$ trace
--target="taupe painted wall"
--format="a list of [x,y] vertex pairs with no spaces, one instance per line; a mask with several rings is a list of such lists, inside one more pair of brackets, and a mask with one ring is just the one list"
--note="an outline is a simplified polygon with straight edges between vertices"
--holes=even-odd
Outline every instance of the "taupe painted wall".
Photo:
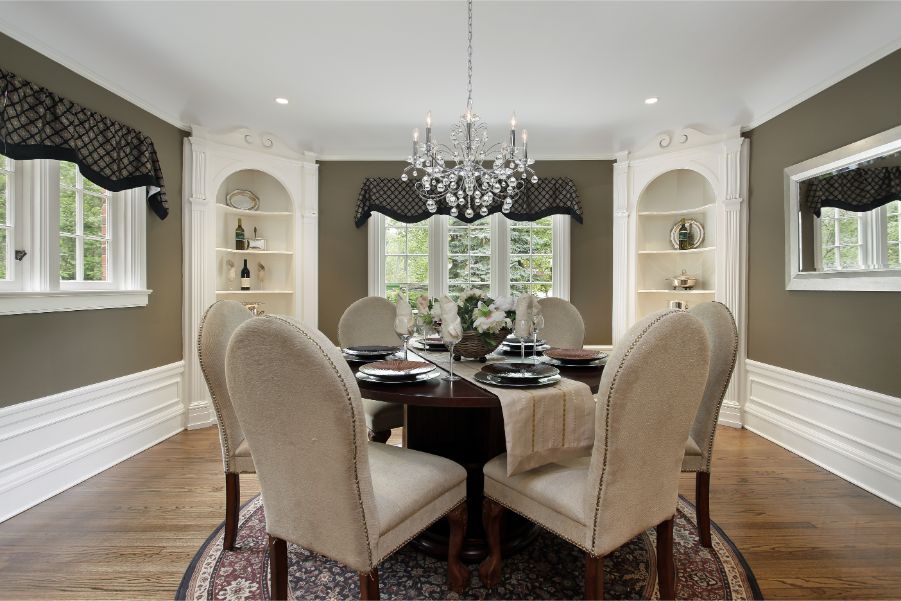
[[749,319],[748,356],[754,360],[896,396],[901,396],[898,341],[901,334],[901,293],[785,291],[783,169],[792,165],[901,124],[901,54],[900,50],[842,81],[751,131],[749,266]]
[[[354,227],[353,217],[357,196],[365,177],[398,177],[405,163],[386,161],[324,161],[320,163],[319,180],[320,235],[319,248],[319,329],[336,341],[337,323],[345,308],[355,300],[367,295],[367,227]],[[612,280],[612,161],[549,161],[536,163],[535,167],[540,177],[572,177],[581,196],[584,213],[584,224],[571,223],[571,299],[582,313],[586,323],[586,341],[592,344],[611,344],[612,292],[609,285]]]
[[164,175],[170,207],[169,217],[162,222],[148,210],[147,227],[148,286],[152,291],[148,307],[9,316],[0,317],[0,405],[5,406],[175,362],[182,358],[182,263],[181,218],[182,139],[185,133],[0,33],[0,66],[86,106],[147,133],[154,141]]

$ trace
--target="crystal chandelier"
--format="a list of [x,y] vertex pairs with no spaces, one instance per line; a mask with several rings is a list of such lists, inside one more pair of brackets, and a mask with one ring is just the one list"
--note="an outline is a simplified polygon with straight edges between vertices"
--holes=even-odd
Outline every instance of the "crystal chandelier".
[[[491,207],[500,202],[502,212],[507,213],[525,186],[527,179],[536,184],[538,178],[530,167],[535,161],[528,157],[527,130],[522,130],[521,145],[517,146],[515,113],[511,119],[509,137],[506,141],[488,145],[488,127],[472,109],[472,0],[468,0],[468,78],[466,112],[452,128],[450,133],[451,147],[433,140],[431,130],[431,112],[427,113],[425,142],[419,142],[419,128],[413,130],[413,150],[401,177],[403,182],[412,179],[419,196],[425,201],[428,211],[435,214],[441,202],[447,204],[451,216],[456,217],[461,210],[467,218],[472,218],[477,210],[483,216],[488,215]],[[489,168],[484,165],[490,156],[493,162]]]

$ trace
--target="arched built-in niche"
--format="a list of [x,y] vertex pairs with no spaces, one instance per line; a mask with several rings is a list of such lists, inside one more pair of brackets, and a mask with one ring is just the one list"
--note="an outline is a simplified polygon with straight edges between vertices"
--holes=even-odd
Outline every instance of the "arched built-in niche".
[[[216,298],[237,300],[271,313],[294,315],[295,290],[294,265],[295,255],[294,208],[289,191],[275,177],[264,171],[256,169],[241,169],[230,174],[219,184],[216,199],[216,224],[215,229],[216,261]],[[241,190],[251,192],[260,202],[255,210],[244,210],[231,207],[227,202],[228,195]],[[240,220],[247,240],[256,239],[261,241],[254,244],[265,248],[235,249],[235,231]],[[250,291],[240,291],[240,272],[246,259],[251,276]]]
[[[677,300],[689,305],[714,299],[716,287],[716,202],[714,189],[706,178],[696,171],[688,169],[676,169],[662,173],[651,181],[638,196],[636,218],[636,295],[635,318],[639,319],[648,314],[668,307],[671,300]],[[695,221],[703,227],[704,235],[699,247],[686,251],[674,250],[671,240],[671,231],[682,218]],[[670,280],[674,276],[683,272],[698,277],[697,285],[691,290],[673,290]]]

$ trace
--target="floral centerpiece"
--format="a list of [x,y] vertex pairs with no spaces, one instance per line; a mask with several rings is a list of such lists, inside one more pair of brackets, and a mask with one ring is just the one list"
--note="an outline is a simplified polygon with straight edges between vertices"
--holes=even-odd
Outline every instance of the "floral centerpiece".
[[[462,291],[456,303],[463,338],[454,347],[455,355],[484,361],[486,355],[494,351],[509,334],[515,321],[514,298],[507,296],[494,299],[479,290],[471,289]],[[440,328],[442,302],[437,299],[430,299],[423,295],[417,301],[420,318],[423,324],[436,329]],[[445,297],[445,303],[451,299]]]

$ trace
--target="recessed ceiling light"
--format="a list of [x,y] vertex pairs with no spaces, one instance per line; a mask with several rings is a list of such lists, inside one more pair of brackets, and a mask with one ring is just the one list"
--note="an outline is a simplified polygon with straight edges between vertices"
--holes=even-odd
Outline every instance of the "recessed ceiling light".
[[650,105],[655,104],[660,100],[656,97],[650,97],[645,99],[645,104]]
[[287,98],[280,97],[276,97],[278,98],[275,98],[275,102],[279,104],[284,105],[288,104],[289,102]]

